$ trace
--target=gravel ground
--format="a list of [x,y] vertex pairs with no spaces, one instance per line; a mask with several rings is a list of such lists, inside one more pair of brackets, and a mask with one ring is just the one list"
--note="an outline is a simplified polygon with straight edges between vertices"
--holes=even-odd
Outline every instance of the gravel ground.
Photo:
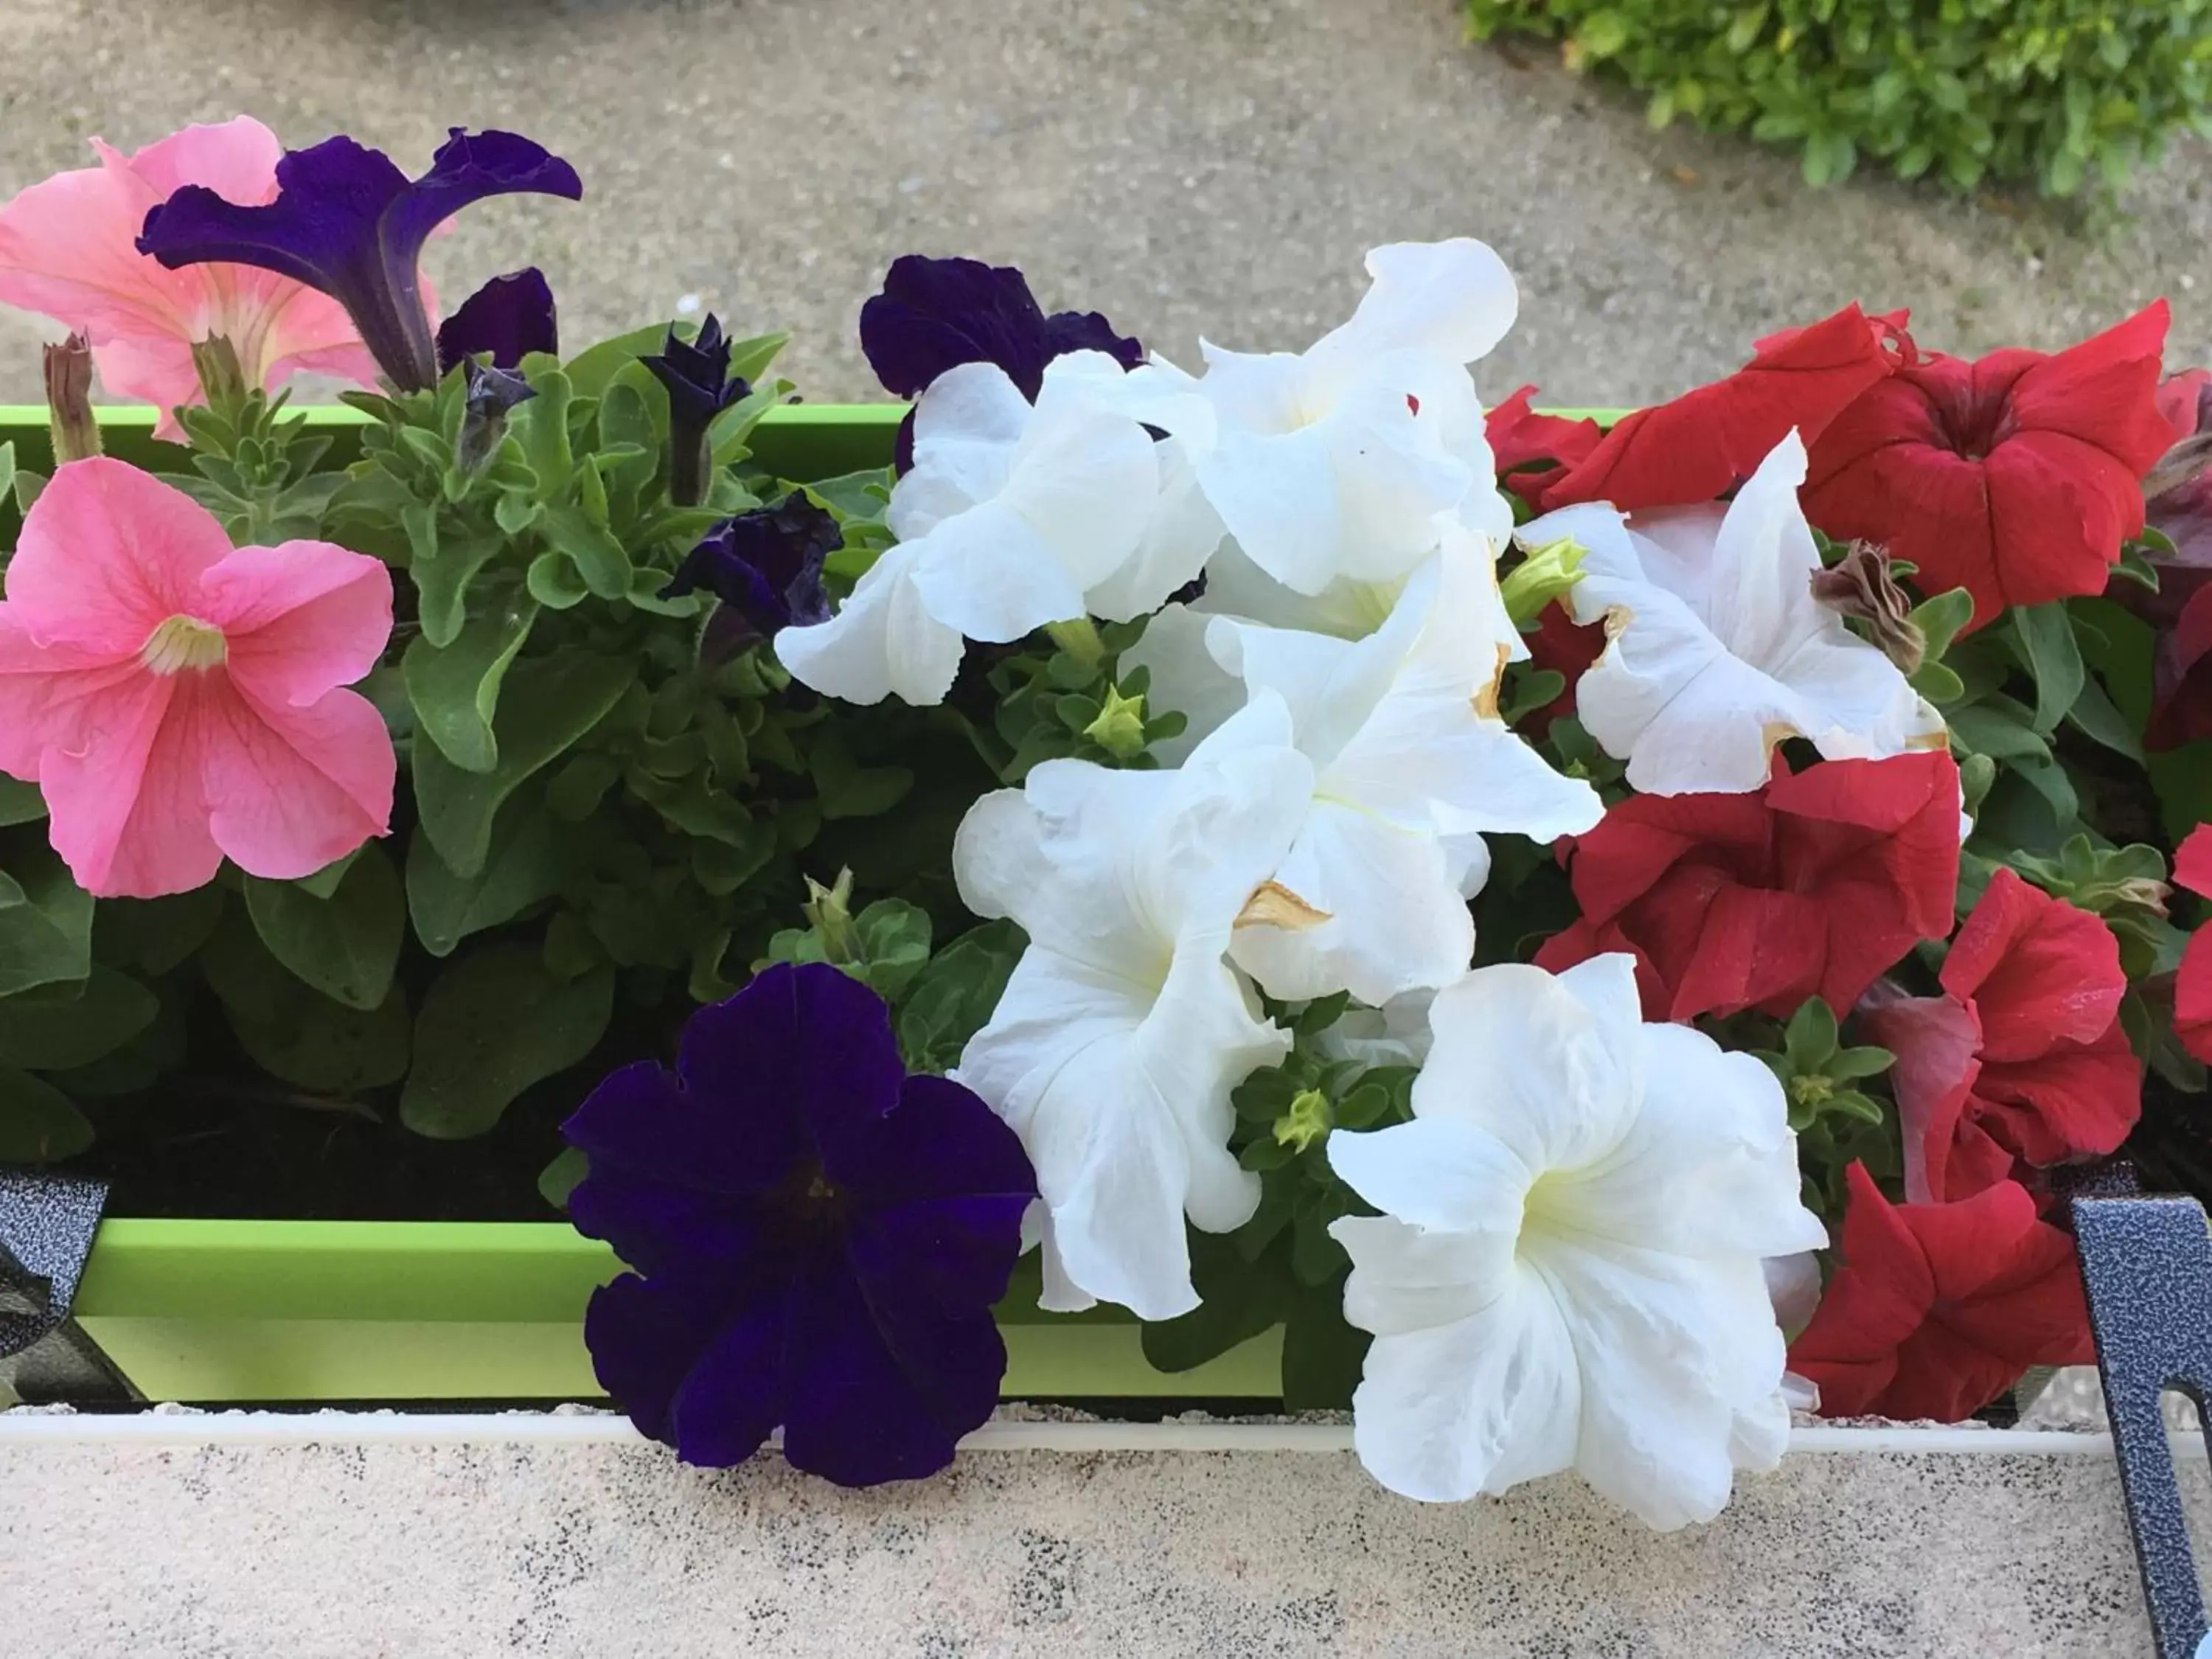
[[[2191,289],[2212,221],[2200,145],[2189,144],[2096,228],[1995,198],[1972,204],[1878,181],[1809,192],[1788,158],[1685,131],[1649,131],[1632,96],[1565,74],[1540,42],[1499,49],[1464,44],[1454,0],[0,0],[0,197],[82,158],[93,134],[130,149],[189,121],[255,112],[295,143],[346,130],[418,167],[449,123],[518,126],[573,159],[588,184],[586,203],[498,202],[473,211],[433,261],[453,295],[491,272],[534,259],[553,275],[574,343],[697,305],[722,311],[741,331],[787,325],[799,336],[787,367],[817,399],[874,394],[852,337],[853,315],[889,258],[904,251],[967,252],[1024,265],[1047,304],[1096,306],[1173,357],[1193,358],[1200,331],[1240,347],[1297,346],[1343,314],[1360,286],[1359,253],[1380,240],[1474,233],[1498,246],[1522,283],[1522,321],[1483,379],[1493,397],[1530,378],[1559,403],[1657,399],[1734,365],[1760,331],[1810,319],[1848,299],[1914,306],[1930,342],[1968,351],[2008,341],[2057,347],[2163,291],[2177,301],[2176,360],[2207,357],[2212,312]],[[0,316],[0,398],[36,392],[33,326]]]

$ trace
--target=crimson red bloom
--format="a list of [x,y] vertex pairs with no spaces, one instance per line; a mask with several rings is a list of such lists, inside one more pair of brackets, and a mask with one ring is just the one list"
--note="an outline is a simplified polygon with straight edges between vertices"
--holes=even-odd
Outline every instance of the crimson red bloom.
[[1945,995],[1931,998],[1875,997],[1862,1015],[1864,1036],[1899,1055],[1893,1078],[1904,1133],[1906,1194],[1915,1201],[1962,1200],[2032,1169],[2111,1152],[2124,1140],[2141,1114],[2141,1070],[2118,1017],[2126,984],[2113,935],[2097,917],[2045,892],[2002,867],[1954,940],[1940,976]]
[[[2180,963],[2175,987],[2173,1024],[2176,1036],[2193,1056],[2212,1062],[2212,924],[2193,933]],[[2174,883],[2202,896],[2212,896],[2212,826],[2200,825],[2185,840],[2175,854],[2172,870]]]
[[1680,1021],[1751,1008],[1784,1018],[1815,994],[1841,1013],[1920,939],[1942,938],[1951,927],[1960,847],[1958,770],[1948,753],[1919,752],[1878,761],[1820,762],[1794,775],[1782,768],[1760,792],[1631,797],[1613,806],[1595,830],[1574,842],[1569,872],[1583,917],[1539,950],[1536,964],[1553,972],[1608,951],[1633,953],[1647,1018]]
[[1561,476],[1561,468],[1572,468],[1586,459],[1602,440],[1603,431],[1593,418],[1577,420],[1538,413],[1530,406],[1536,387],[1524,385],[1486,413],[1486,434],[1501,483],[1534,507],[1546,487]]
[[1893,371],[1890,339],[1896,331],[1887,319],[1869,319],[1855,302],[1818,324],[1760,340],[1751,362],[1733,374],[1658,406],[1636,411],[1618,422],[1586,456],[1547,485],[1540,504],[1547,511],[1577,502],[1606,500],[1624,511],[1710,501],[1746,480],[1792,428],[1810,445],[1842,410]]
[[1891,1205],[1860,1164],[1850,1169],[1840,1265],[1810,1322],[1790,1349],[1790,1368],[1819,1385],[1823,1414],[1959,1422],[1998,1397],[2031,1366],[2090,1364],[2094,1352],[2072,1238],[2038,1218],[2034,1199],[2018,1183],[2004,1182],[1955,1203]]
[[2141,481],[2172,444],[2172,428],[2159,410],[2156,393],[2169,310],[2162,299],[2118,325],[2057,355],[2008,349],[1972,362],[1939,356],[1905,364],[1850,405],[1812,443],[1803,501],[1809,520],[1834,538],[1873,539],[1919,568],[1916,581],[1927,594],[1966,587],[1976,606],[1969,628],[1990,623],[2008,605],[2031,605],[2100,591],[2124,543],[2145,524]]

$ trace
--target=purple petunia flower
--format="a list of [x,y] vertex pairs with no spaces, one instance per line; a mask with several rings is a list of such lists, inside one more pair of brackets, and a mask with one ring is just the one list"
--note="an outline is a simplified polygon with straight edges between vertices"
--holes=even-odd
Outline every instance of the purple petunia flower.
[[436,352],[441,374],[465,359],[488,354],[492,366],[512,370],[530,353],[558,354],[557,313],[554,295],[543,273],[534,266],[490,279],[450,315],[436,331]]
[[[944,371],[963,363],[985,362],[998,365],[1032,402],[1039,392],[1045,365],[1057,356],[1079,350],[1103,350],[1132,369],[1143,362],[1143,348],[1136,339],[1119,336],[1098,313],[1043,313],[1018,268],[991,266],[977,260],[906,255],[891,264],[881,291],[864,303],[859,321],[862,349],[883,385],[897,397],[915,398]],[[912,465],[912,415],[898,432],[896,465],[902,473]]]
[[396,390],[428,390],[439,378],[434,343],[420,290],[419,258],[423,244],[440,224],[471,203],[503,193],[535,192],[580,199],[582,187],[573,167],[526,138],[501,131],[471,134],[455,127],[423,177],[410,181],[384,154],[343,136],[285,155],[277,164],[278,197],[264,206],[236,205],[203,185],[184,185],[149,213],[136,246],[170,270],[210,262],[246,264],[295,278],[335,298],[347,309],[367,346]]
[[709,629],[726,618],[719,655],[793,625],[806,626],[828,621],[831,610],[823,581],[823,562],[842,544],[842,532],[835,516],[795,490],[778,505],[738,514],[720,523],[686,556],[660,597],[675,598],[705,588],[722,601]]
[[670,328],[660,356],[639,359],[667,391],[670,405],[670,501],[678,506],[696,505],[704,500],[711,460],[708,445],[709,429],[715,416],[750,393],[748,381],[729,374],[732,348],[717,318],[709,313],[693,341],[686,342]]
[[580,1231],[608,1241],[634,1270],[593,1294],[585,1334],[599,1380],[643,1433],[672,1445],[687,1462],[723,1468],[746,1459],[780,1424],[790,1463],[847,1486],[925,1476],[946,1466],[959,1437],[983,1423],[995,1404],[1006,1354],[990,1309],[1005,1293],[1036,1181],[1016,1135],[975,1094],[948,1079],[906,1075],[884,1005],[872,991],[830,965],[772,966],[732,999],[691,1016],[674,1073],[645,1061],[610,1075],[563,1127],[590,1164],[568,1206]]

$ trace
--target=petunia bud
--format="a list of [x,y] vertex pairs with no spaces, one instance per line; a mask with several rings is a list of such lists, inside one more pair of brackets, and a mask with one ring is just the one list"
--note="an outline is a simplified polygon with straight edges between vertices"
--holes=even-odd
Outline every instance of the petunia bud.
[[805,878],[809,896],[801,910],[822,939],[825,961],[841,967],[866,961],[866,952],[849,908],[853,884],[852,871],[842,868],[834,885],[826,888],[810,877]]
[[1583,580],[1582,564],[1588,550],[1570,538],[1562,538],[1529,552],[1502,580],[1501,588],[1507,610],[1517,628],[1531,626],[1548,605],[1563,597]]
[[191,350],[194,368],[209,407],[221,410],[235,410],[246,395],[247,387],[239,358],[233,343],[224,336],[216,335],[193,343]]
[[521,375],[504,368],[488,367],[472,356],[464,360],[465,391],[463,419],[456,447],[456,465],[465,477],[480,473],[495,453],[505,434],[507,416],[512,409],[538,394]]
[[1126,698],[1116,687],[1109,686],[1101,713],[1085,727],[1084,735],[1118,759],[1127,760],[1142,752],[1146,743],[1144,695]]
[[92,359],[88,343],[82,335],[72,332],[61,345],[47,344],[43,349],[44,377],[54,458],[57,465],[102,454],[102,442],[90,401]]
[[1813,594],[1817,602],[1846,617],[1867,623],[1874,641],[1904,674],[1917,672],[1926,655],[1926,639],[1911,617],[1913,605],[1891,574],[1889,555],[1885,548],[1867,541],[1853,542],[1838,565],[1814,573],[1809,579]]
[[673,506],[696,506],[705,501],[712,479],[711,427],[717,416],[750,394],[751,389],[745,379],[730,374],[731,345],[718,319],[710,313],[691,341],[684,340],[672,325],[659,355],[639,359],[666,389],[669,403],[668,447],[668,496]]
[[1272,1133],[1276,1143],[1292,1147],[1296,1153],[1304,1153],[1315,1141],[1328,1134],[1333,1121],[1329,1100],[1320,1090],[1309,1088],[1294,1095],[1285,1113],[1273,1124]]

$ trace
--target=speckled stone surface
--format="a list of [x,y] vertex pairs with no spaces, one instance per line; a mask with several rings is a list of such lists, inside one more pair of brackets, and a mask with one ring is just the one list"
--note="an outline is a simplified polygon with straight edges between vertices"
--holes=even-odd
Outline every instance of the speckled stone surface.
[[[2148,1651],[2148,1635],[2110,1455],[1797,1454],[1779,1474],[1748,1480],[1719,1524],[1654,1535],[1564,1479],[1469,1506],[1425,1508],[1382,1493],[1344,1453],[969,1453],[942,1479],[897,1491],[845,1494],[769,1459],[720,1475],[689,1471],[646,1444],[319,1444],[258,1448],[29,1443],[0,1440],[0,1651],[47,1659],[453,1659],[514,1654],[634,1659],[1145,1656],[1538,1656],[1681,1659],[1775,1655],[2120,1658]],[[2202,1451],[2187,1459],[2184,1481],[2199,1527],[2212,1511]]]

